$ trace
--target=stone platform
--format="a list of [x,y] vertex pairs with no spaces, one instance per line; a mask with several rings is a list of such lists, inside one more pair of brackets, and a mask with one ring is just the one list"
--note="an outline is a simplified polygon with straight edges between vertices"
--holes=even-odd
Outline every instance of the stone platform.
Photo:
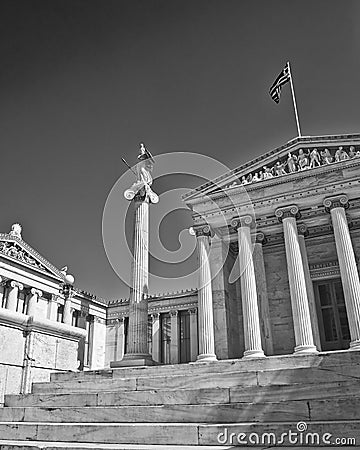
[[58,449],[189,450],[199,446],[205,450],[253,447],[266,448],[280,442],[279,448],[298,448],[295,442],[287,443],[289,432],[297,434],[297,440],[318,439],[322,448],[334,448],[336,439],[342,439],[343,447],[350,443],[349,448],[360,448],[360,351],[348,351],[292,356],[277,356],[260,359],[227,360],[209,363],[127,368],[85,372],[52,374],[50,383],[34,383],[31,394],[5,396],[5,407],[0,409],[0,444],[2,450],[18,449]]

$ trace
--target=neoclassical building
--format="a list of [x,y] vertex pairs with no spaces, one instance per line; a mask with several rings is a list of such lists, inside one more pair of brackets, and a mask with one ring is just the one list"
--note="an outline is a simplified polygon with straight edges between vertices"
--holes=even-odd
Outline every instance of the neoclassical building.
[[[195,289],[148,297],[148,347],[153,359],[160,364],[174,364],[206,360],[307,353],[345,349],[360,349],[360,289],[359,278],[360,232],[360,135],[338,135],[297,138],[186,194],[183,200],[192,211],[199,258],[199,286]],[[28,392],[32,381],[47,381],[52,371],[101,369],[122,358],[126,351],[129,303],[127,299],[111,301],[100,299],[74,286],[72,278],[65,269],[58,269],[23,240],[20,227],[15,225],[9,233],[0,234],[0,331],[4,344],[0,351],[0,370],[4,381],[1,393]]]
[[345,349],[360,349],[360,291],[358,263],[360,252],[360,134],[297,138],[186,194],[183,201],[193,210],[194,228],[197,238],[201,265],[198,309],[199,321],[199,352],[210,358],[234,358],[249,356],[275,355]]

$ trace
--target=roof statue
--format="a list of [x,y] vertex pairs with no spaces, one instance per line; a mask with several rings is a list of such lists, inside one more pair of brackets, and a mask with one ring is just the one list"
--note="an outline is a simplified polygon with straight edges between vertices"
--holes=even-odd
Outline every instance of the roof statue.
[[135,171],[131,169],[136,176],[136,180],[129,189],[124,192],[124,195],[127,200],[132,200],[137,194],[146,199],[147,197],[151,203],[158,203],[159,199],[157,195],[152,191],[151,186],[153,182],[152,173],[155,162],[153,157],[151,153],[145,147],[144,143],[140,143],[140,150],[139,154],[137,158],[140,161],[136,164]]
[[15,236],[21,239],[22,239],[21,232],[22,232],[22,228],[20,224],[18,223],[16,223],[12,225],[11,230],[9,234],[11,235],[9,236]]

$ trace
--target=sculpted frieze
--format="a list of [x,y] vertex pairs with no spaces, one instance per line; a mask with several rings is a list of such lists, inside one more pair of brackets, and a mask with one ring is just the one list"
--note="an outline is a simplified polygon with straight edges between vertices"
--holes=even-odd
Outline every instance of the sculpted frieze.
[[23,250],[20,246],[15,243],[10,242],[0,241],[0,253],[12,258],[18,260],[36,268],[46,272],[46,268],[39,262],[33,258],[30,254]]

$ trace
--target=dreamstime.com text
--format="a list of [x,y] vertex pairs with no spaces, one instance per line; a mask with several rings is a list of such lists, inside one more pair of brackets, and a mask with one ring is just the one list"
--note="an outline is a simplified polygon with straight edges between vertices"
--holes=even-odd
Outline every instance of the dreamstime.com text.
[[296,426],[296,431],[288,430],[277,435],[276,433],[272,432],[257,433],[255,432],[248,433],[242,432],[237,433],[228,431],[228,428],[224,428],[224,431],[219,433],[217,437],[218,443],[224,445],[292,445],[307,445],[320,446],[324,445],[341,446],[356,446],[356,439],[353,437],[336,437],[329,433],[321,433],[307,431],[308,427],[305,422],[298,422]]

